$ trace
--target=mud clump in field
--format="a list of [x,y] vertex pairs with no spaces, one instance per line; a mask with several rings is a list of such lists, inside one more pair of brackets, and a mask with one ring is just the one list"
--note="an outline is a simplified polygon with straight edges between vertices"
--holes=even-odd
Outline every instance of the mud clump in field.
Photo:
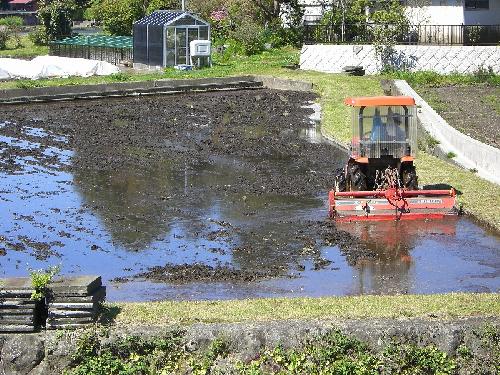
[[197,263],[193,264],[184,264],[178,265],[168,264],[164,266],[156,266],[151,268],[146,272],[138,274],[135,277],[154,281],[180,283],[208,281],[213,282],[250,282],[280,276],[286,276],[286,270],[281,269],[260,271],[254,270],[247,270],[235,269],[225,265],[208,266],[204,264]]

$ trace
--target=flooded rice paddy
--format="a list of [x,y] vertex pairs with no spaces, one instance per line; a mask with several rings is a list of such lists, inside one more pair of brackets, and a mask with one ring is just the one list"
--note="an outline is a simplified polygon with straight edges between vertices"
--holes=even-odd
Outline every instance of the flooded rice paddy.
[[327,217],[326,198],[336,170],[348,156],[334,146],[322,141],[316,122],[311,121],[313,94],[264,90],[239,91],[46,103],[0,107],[0,277],[27,275],[28,270],[60,265],[63,274],[99,274],[108,286],[108,300],[216,299],[279,296],[310,296],[409,293],[436,293],[454,291],[498,291],[500,287],[500,239],[465,216],[450,220],[413,223],[351,224],[334,225]]

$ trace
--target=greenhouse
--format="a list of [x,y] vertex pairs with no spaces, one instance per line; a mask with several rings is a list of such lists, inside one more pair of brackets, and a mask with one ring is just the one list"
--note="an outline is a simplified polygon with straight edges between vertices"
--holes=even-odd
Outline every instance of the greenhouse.
[[158,10],[138,21],[134,25],[133,37],[134,55],[134,64],[141,64],[149,66],[160,67],[172,66],[186,64],[190,64],[190,42],[194,40],[209,40],[210,36],[210,24],[191,13],[184,11],[176,11]]

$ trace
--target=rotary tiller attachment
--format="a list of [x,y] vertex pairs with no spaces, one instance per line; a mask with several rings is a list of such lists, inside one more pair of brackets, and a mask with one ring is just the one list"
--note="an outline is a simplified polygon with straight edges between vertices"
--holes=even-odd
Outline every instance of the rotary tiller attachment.
[[372,221],[395,220],[436,219],[442,218],[448,215],[456,215],[459,211],[456,205],[456,193],[454,189],[446,190],[407,190],[399,188],[390,188],[390,189],[375,191],[352,191],[338,192],[333,190],[329,192],[329,216],[339,221],[358,221],[367,220]]

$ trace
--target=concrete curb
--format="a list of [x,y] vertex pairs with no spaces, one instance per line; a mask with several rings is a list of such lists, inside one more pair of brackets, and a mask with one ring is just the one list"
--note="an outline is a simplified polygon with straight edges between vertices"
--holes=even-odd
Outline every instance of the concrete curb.
[[418,108],[418,120],[425,130],[440,143],[436,146],[442,154],[446,155],[447,153],[452,152],[457,155],[453,160],[456,164],[466,169],[476,169],[479,176],[493,183],[500,184],[500,150],[492,146],[485,144],[462,133],[448,124],[431,106],[416,93],[406,81],[402,80],[394,80],[394,86],[397,92],[401,95],[406,95],[414,97]]
[[301,91],[312,91],[312,83],[262,76],[241,76],[239,77],[196,79],[186,79],[182,80],[170,79],[151,81],[108,83],[104,84],[46,87],[23,89],[0,90],[0,104],[18,104],[34,102],[81,99],[92,99],[106,97],[117,97],[138,95],[171,94],[184,92],[230,90],[267,88],[271,89]]

